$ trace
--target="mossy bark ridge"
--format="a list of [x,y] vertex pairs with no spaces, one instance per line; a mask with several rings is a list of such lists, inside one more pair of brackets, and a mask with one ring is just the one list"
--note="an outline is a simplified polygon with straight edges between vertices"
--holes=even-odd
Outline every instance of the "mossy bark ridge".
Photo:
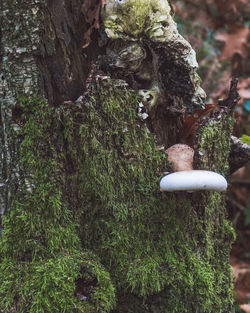
[[[11,101],[2,100],[11,112],[16,107],[15,114],[20,120],[19,128],[13,131],[18,165],[22,170],[24,184],[17,183],[18,188],[11,193],[13,199],[9,205],[10,211],[3,220],[4,229],[0,241],[0,311],[5,313],[16,312],[51,312],[176,313],[194,312],[201,313],[233,313],[232,275],[228,260],[229,251],[234,238],[234,232],[226,216],[223,194],[212,192],[197,192],[190,194],[183,192],[164,194],[159,191],[159,179],[168,166],[166,156],[158,149],[157,144],[171,145],[177,139],[184,107],[192,110],[195,105],[202,106],[204,95],[198,84],[194,83],[196,65],[190,67],[187,59],[183,58],[183,45],[169,45],[163,40],[167,24],[157,25],[157,39],[150,37],[150,26],[145,34],[143,26],[137,33],[126,31],[128,38],[118,33],[120,38],[111,39],[107,48],[107,55],[100,62],[103,70],[117,50],[123,49],[122,70],[116,75],[111,70],[111,78],[94,66],[86,83],[86,92],[82,95],[81,87],[70,88],[66,68],[73,68],[81,58],[72,52],[75,41],[67,42],[67,31],[61,32],[57,18],[48,21],[55,12],[61,12],[59,16],[68,16],[68,25],[73,22],[66,13],[71,8],[69,2],[54,2],[55,8],[49,3],[39,1],[39,20],[42,25],[56,25],[54,34],[58,45],[53,47],[54,41],[38,33],[44,44],[50,42],[43,54],[35,55],[31,52],[36,70],[34,77],[34,89],[26,90],[22,84],[18,90],[13,87],[9,88],[10,92],[15,91]],[[226,176],[228,169],[228,161],[233,120],[230,110],[225,110],[226,114],[218,114],[203,122],[197,135],[196,150],[196,164],[199,169],[215,170]],[[156,10],[150,19],[170,13],[167,1],[146,1],[145,10]],[[168,67],[175,56],[174,69],[173,91],[177,88],[175,94],[168,92],[166,75]],[[176,87],[183,68],[192,86],[186,94]],[[149,118],[145,120],[137,112],[143,103],[146,108]],[[3,17],[8,13],[9,5],[7,0],[4,3]],[[81,81],[85,81],[89,66],[85,66]],[[17,59],[5,64],[22,64],[23,59]],[[148,91],[152,95],[149,102],[144,99]],[[1,90],[5,91],[10,82],[10,77]],[[60,77],[59,81],[50,78],[57,73]],[[161,130],[165,117],[168,127]],[[120,1],[126,3],[136,5],[136,1]],[[62,67],[65,71],[59,75],[57,69]],[[159,48],[163,53],[164,59],[159,58]],[[178,34],[172,39],[181,42]],[[12,147],[7,140],[6,145],[11,151]],[[150,55],[153,67],[148,66]],[[149,70],[143,73],[142,64]],[[74,89],[74,95],[70,95],[69,89]],[[23,33],[27,33],[27,27],[23,27]],[[193,54],[187,44],[187,52]],[[11,76],[11,69],[5,72]],[[159,11],[163,4],[164,12]],[[116,7],[118,1],[112,1]],[[2,31],[6,31],[2,22]],[[64,92],[58,86],[64,86]],[[72,71],[74,77],[78,72]],[[40,94],[35,94],[35,88]]]

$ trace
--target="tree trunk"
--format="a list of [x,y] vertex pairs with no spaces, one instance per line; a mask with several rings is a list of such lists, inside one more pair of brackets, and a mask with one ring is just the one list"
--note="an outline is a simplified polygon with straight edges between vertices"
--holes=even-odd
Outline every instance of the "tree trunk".
[[[0,90],[1,112],[1,166],[0,179],[1,213],[4,217],[0,245],[0,312],[76,312],[159,313],[166,312],[229,313],[233,311],[232,272],[227,260],[235,232],[227,218],[224,202],[224,194],[210,191],[160,193],[159,180],[169,166],[166,156],[161,150],[181,141],[185,110],[191,114],[196,108],[203,109],[205,95],[199,84],[195,55],[191,47],[178,33],[167,1],[124,1],[120,4],[109,0],[102,15],[102,28],[99,35],[94,32],[92,45],[83,50],[84,36],[89,27],[84,20],[87,2],[64,0],[26,2],[22,0],[1,0],[1,81]],[[231,94],[231,98],[210,116],[206,116],[198,125],[193,141],[196,168],[212,170],[227,176],[229,166],[230,140],[233,124],[231,101],[238,97]]]

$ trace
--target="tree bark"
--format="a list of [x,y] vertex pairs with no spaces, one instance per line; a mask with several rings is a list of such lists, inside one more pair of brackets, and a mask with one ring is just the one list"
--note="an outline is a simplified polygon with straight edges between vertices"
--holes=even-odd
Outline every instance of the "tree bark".
[[[185,112],[203,108],[205,95],[199,84],[195,54],[190,46],[178,33],[167,1],[146,1],[142,11],[138,11],[136,1],[108,1],[102,17],[103,22],[100,34],[93,33],[93,43],[83,51],[84,37],[88,27],[81,12],[82,2],[77,0],[27,2],[23,0],[1,0],[1,81],[0,90],[1,112],[1,169],[0,176],[1,214],[4,218],[0,246],[0,312],[137,312],[160,313],[164,312],[233,313],[232,272],[227,260],[235,234],[225,212],[224,194],[214,192],[180,192],[164,194],[159,191],[159,179],[170,166],[161,150],[179,142]],[[229,169],[230,140],[233,126],[232,107],[223,103],[219,110],[201,121],[194,144],[196,168],[216,171],[226,176]],[[144,24],[134,27],[139,20]],[[97,46],[98,39],[102,47]]]

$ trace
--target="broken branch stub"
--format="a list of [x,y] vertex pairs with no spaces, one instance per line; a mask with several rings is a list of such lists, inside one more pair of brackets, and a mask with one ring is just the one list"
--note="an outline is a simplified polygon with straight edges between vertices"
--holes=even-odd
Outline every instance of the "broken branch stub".
[[[203,108],[206,95],[204,91],[200,86],[200,79],[197,73],[198,64],[196,60],[196,55],[190,44],[180,35],[171,14],[171,8],[167,0],[108,0],[106,5],[101,12],[103,25],[102,29],[103,37],[109,37],[106,53],[100,61],[101,69],[110,73],[112,78],[125,79],[131,88],[143,91],[146,96],[143,100],[146,112],[150,118],[153,130],[158,136],[160,142],[170,145],[176,142],[178,130],[181,126],[184,112],[191,112],[195,109]],[[171,137],[169,135],[171,128]]]
[[218,105],[220,106],[224,106],[228,108],[232,111],[235,107],[239,101],[240,99],[240,95],[239,95],[237,87],[238,83],[238,79],[236,78],[232,78],[231,82],[230,87],[229,93],[227,98],[221,101],[219,101]]

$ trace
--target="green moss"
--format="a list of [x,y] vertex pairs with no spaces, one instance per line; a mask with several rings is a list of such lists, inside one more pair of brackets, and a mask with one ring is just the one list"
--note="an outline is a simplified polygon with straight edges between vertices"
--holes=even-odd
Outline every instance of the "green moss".
[[[136,92],[130,90],[114,88],[111,81],[105,88],[93,85],[80,103],[63,105],[53,110],[42,99],[21,100],[25,125],[20,134],[22,138],[20,158],[29,183],[29,190],[26,185],[18,194],[10,214],[4,221],[4,231],[1,238],[0,305],[1,312],[82,312],[157,313],[168,312],[227,313],[232,312],[232,276],[228,261],[228,253],[235,234],[226,218],[223,196],[214,192],[198,192],[191,194],[183,192],[164,194],[159,191],[159,178],[168,166],[166,156],[157,150],[154,137],[136,115],[140,99]],[[228,146],[231,124],[224,120],[224,129],[213,121],[201,130],[199,151],[204,153],[200,166],[222,172],[227,170],[227,160],[222,158]],[[77,292],[88,297],[82,303],[76,296]]]
[[234,122],[234,118],[229,116],[225,114],[225,116],[217,120],[213,119],[205,125],[199,133],[198,138],[198,150],[200,162],[200,167],[203,169],[209,169],[220,173],[227,176],[229,168],[228,159],[230,151],[230,138],[232,133]]
[[[62,157],[58,156],[59,143],[55,144],[55,139],[60,130],[57,121],[53,119],[53,110],[47,105],[46,101],[37,97],[30,99],[22,97],[19,104],[23,112],[22,117],[25,123],[20,133],[22,140],[20,151],[20,163],[27,175],[17,194],[10,213],[3,220],[4,229],[0,243],[1,261],[0,270],[0,312],[28,312],[32,313],[39,312],[84,312],[88,313],[95,312],[109,312],[115,302],[115,292],[108,273],[92,253],[82,252],[79,238],[76,231],[76,222],[71,212],[63,201],[62,192],[63,174],[60,170],[59,162]],[[78,280],[82,282],[76,287],[84,290],[86,285],[92,286],[92,292],[87,296],[87,301],[83,303],[75,296],[76,284]],[[85,277],[88,270],[88,282]]]
[[98,254],[102,262],[109,271],[118,293],[118,303],[115,312],[172,312],[206,312],[229,313],[232,306],[232,280],[231,271],[228,265],[228,252],[234,236],[234,232],[225,217],[224,204],[220,194],[212,192],[203,192],[190,195],[185,193],[163,194],[159,192],[159,177],[167,166],[166,156],[157,151],[154,137],[137,117],[137,110],[140,99],[134,91],[120,90],[111,86],[105,88],[97,87],[90,96],[86,95],[84,101],[73,106],[58,109],[57,114],[65,126],[66,148],[69,152],[68,159],[72,165],[67,177],[69,203],[73,193],[77,202],[70,202],[78,211],[81,225],[79,231],[84,246]]
[[[0,290],[2,296],[1,303],[2,312],[12,312],[15,306],[15,312],[29,312],[33,313],[42,312],[82,312],[86,313],[99,312],[109,312],[114,305],[115,301],[115,291],[110,279],[109,275],[95,256],[88,252],[68,255],[59,255],[55,258],[30,262],[17,262],[12,261],[2,262],[0,279],[2,283]],[[86,302],[82,302],[76,298],[77,290],[81,295],[83,291],[87,297]],[[76,281],[78,286],[76,290]]]

